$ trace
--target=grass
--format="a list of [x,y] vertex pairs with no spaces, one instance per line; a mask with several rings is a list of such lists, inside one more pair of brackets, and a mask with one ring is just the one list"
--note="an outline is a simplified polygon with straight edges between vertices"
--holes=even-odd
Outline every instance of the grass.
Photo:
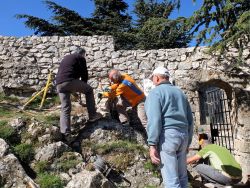
[[[43,108],[51,108],[52,106],[60,104],[60,100],[58,96],[56,95],[51,96],[53,97],[46,97],[46,98],[43,104]],[[32,102],[27,105],[27,108],[36,109],[38,109],[40,106],[42,100],[42,96],[37,96]]]
[[78,156],[74,155],[75,154],[71,152],[67,152],[65,153],[60,157],[56,163],[56,168],[61,171],[67,172],[70,168],[72,168],[77,167],[75,166],[82,162],[79,158]]
[[130,141],[124,140],[118,140],[116,141],[108,142],[104,144],[92,144],[90,147],[93,152],[100,155],[107,155],[106,158],[107,162],[108,162],[115,166],[117,169],[124,170],[129,166],[130,166],[132,161],[134,161],[134,157],[136,156],[136,153],[143,153],[143,154],[147,153],[146,149],[142,146]]
[[17,97],[7,96],[3,93],[0,93],[0,102],[5,101],[13,103],[18,103],[19,101],[19,99]]
[[140,152],[145,153],[146,151],[146,149],[142,146],[132,142],[124,140],[117,140],[119,141],[108,142],[104,144],[96,144],[91,146],[95,153],[100,154],[105,154],[116,151],[127,153],[125,152]]
[[50,169],[50,165],[48,161],[38,161],[35,165],[34,169],[36,173],[40,174],[44,173]]
[[158,168],[158,166],[153,164],[153,163],[150,162],[152,161],[147,161],[146,163],[145,161],[144,168],[152,172],[153,174],[153,176],[158,177],[160,177],[161,176],[160,171]]
[[10,144],[11,143],[16,143],[17,141],[17,137],[15,136],[16,132],[15,132],[14,128],[9,125],[8,125],[7,121],[0,121],[0,138],[4,139],[5,140]]
[[38,176],[37,181],[40,186],[40,188],[63,188],[64,186],[64,182],[57,176],[52,174],[46,173],[40,173],[42,174],[38,174]]
[[49,115],[44,117],[44,122],[47,124],[54,125],[58,125],[60,120],[60,119],[59,115],[55,114],[51,115]]
[[35,154],[33,146],[30,144],[20,144],[18,145],[13,148],[14,152],[18,157],[20,160],[26,163],[28,163],[34,159],[34,156]]

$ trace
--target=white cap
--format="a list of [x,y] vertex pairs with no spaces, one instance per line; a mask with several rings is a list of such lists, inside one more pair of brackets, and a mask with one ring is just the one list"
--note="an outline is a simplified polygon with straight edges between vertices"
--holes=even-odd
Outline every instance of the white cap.
[[156,74],[162,75],[166,75],[164,76],[170,77],[170,73],[169,73],[168,69],[167,69],[163,67],[157,67],[153,72],[151,76],[150,75],[150,79],[152,79],[153,75],[158,75]]

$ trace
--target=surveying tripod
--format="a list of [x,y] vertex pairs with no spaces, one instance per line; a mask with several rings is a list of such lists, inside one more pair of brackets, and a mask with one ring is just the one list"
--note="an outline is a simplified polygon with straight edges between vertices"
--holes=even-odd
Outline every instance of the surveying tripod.
[[28,104],[29,104],[36,98],[43,93],[43,95],[40,105],[39,110],[41,110],[43,106],[46,96],[47,93],[50,86],[52,86],[52,71],[50,71],[48,77],[46,84],[44,88],[38,92],[33,96],[23,105],[22,109],[25,109]]

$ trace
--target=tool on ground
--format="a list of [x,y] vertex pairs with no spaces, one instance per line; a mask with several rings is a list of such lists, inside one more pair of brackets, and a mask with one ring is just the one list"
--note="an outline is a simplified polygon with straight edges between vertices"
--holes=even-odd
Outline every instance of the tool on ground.
[[131,182],[129,180],[125,178],[123,172],[115,170],[112,165],[111,167],[101,156],[97,155],[96,157],[96,161],[94,163],[94,167],[105,176],[114,187],[117,187],[115,183],[115,182],[120,183],[123,181],[125,181],[128,185],[126,186],[131,187]]

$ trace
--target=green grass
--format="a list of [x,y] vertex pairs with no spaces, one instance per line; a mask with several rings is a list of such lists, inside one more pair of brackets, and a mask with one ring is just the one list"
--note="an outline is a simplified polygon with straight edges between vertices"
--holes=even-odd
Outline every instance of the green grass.
[[94,151],[99,154],[106,154],[114,151],[125,152],[140,152],[145,153],[146,151],[146,149],[142,146],[135,143],[129,141],[119,140],[117,141],[110,142],[103,144],[96,144],[91,146]]
[[43,174],[39,174],[38,177],[37,181],[40,186],[40,188],[63,188],[64,186],[64,184],[62,180],[57,176],[52,174],[46,173],[41,173]]
[[35,165],[34,169],[36,173],[37,172],[39,174],[44,173],[49,170],[50,166],[49,162],[47,161],[38,161]]
[[5,116],[10,117],[12,113],[11,112],[7,107],[0,106],[0,117],[7,117]]
[[44,122],[47,124],[54,125],[58,125],[60,120],[60,119],[59,115],[53,114],[54,115],[49,115],[44,117]]
[[[51,97],[46,97],[46,99],[45,100],[42,108],[49,108],[55,105],[56,105],[60,104],[60,100],[58,96],[56,95],[55,95]],[[32,102],[27,105],[27,108],[36,109],[38,109],[40,106],[42,100],[42,96],[37,96]]]
[[157,165],[155,165],[152,163],[150,162],[152,161],[146,161],[144,165],[144,168],[152,172],[153,174],[153,176],[158,177],[162,176],[160,174],[160,170],[159,170]]
[[76,155],[73,154],[75,153],[69,152],[65,152],[56,162],[56,168],[61,171],[67,172],[70,168],[72,168],[76,167],[76,165],[82,162]]
[[11,102],[14,103],[18,103],[19,101],[19,99],[17,97],[7,96],[3,93],[0,93],[0,102],[3,101]]
[[18,157],[21,160],[26,163],[28,163],[34,159],[34,156],[35,154],[33,146],[30,144],[20,144],[18,145],[13,148],[14,152]]
[[15,132],[14,128],[13,128],[9,125],[8,125],[7,121],[0,121],[0,138],[1,138],[11,143],[13,140],[14,134],[15,136]]

